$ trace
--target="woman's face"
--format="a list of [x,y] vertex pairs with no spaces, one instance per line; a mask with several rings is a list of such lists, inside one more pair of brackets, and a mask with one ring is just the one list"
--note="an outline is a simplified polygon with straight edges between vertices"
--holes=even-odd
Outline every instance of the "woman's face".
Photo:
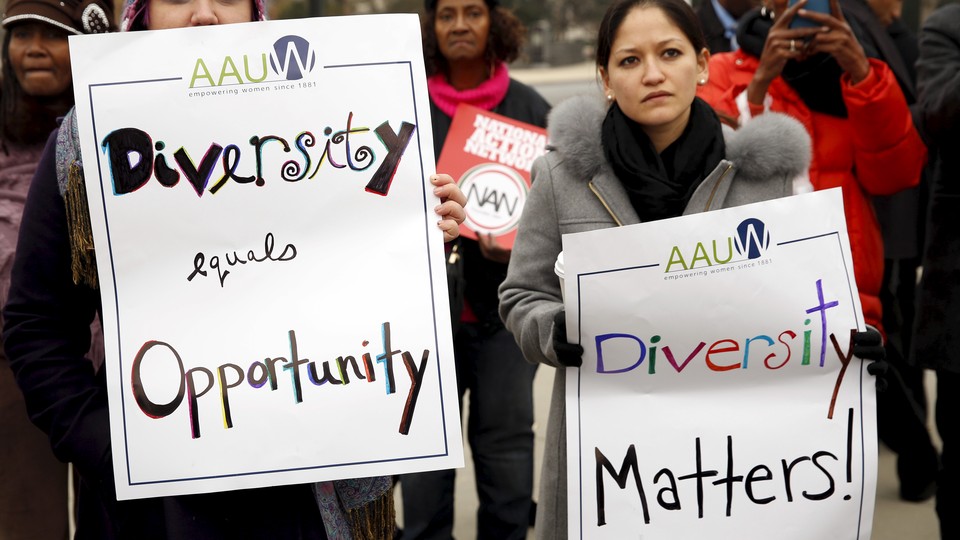
[[55,96],[67,91],[71,84],[72,76],[68,44],[66,32],[42,22],[28,22],[19,24],[8,30],[11,35],[8,52],[13,71],[20,85],[26,94],[34,96]]
[[646,133],[677,131],[677,137],[686,126],[691,105],[695,95],[698,80],[707,76],[708,52],[704,51],[697,52],[685,34],[657,7],[636,7],[627,15],[617,32],[612,44],[609,62],[606,67],[600,69],[606,95],[611,96],[627,116],[642,126]]
[[490,12],[484,0],[441,0],[437,3],[435,22],[435,31],[439,50],[445,59],[451,63],[459,61],[475,61],[483,58],[486,49],[490,28]]
[[251,0],[148,0],[148,29],[153,30],[175,28],[248,22],[253,21],[253,4]]

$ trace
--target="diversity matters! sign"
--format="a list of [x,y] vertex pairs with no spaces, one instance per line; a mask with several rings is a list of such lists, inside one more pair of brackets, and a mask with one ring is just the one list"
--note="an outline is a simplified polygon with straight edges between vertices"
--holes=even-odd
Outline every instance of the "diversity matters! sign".
[[418,20],[415,14],[283,21],[70,38],[84,170],[96,245],[106,341],[113,454],[119,498],[134,498],[401,473],[463,466],[442,243],[431,185],[433,147]]
[[839,189],[702,214],[620,228],[564,236],[568,334],[585,348],[583,368],[567,370],[567,410],[569,530],[571,538],[726,538],[751,539],[870,538],[876,480],[875,382],[851,350],[852,331],[864,328],[850,254]]
[[460,232],[466,238],[477,239],[478,234],[492,234],[503,247],[511,249],[530,185],[530,172],[533,161],[545,153],[547,141],[545,129],[462,103],[454,115],[438,163],[438,169],[454,176],[467,198],[466,217]]

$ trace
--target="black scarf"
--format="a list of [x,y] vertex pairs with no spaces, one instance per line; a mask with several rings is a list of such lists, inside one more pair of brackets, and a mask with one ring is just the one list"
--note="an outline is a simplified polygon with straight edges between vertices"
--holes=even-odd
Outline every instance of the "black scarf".
[[[842,96],[840,81],[843,71],[831,55],[820,53],[800,62],[791,60],[787,62],[781,74],[784,81],[796,91],[807,107],[813,111],[843,118],[847,118],[847,111]],[[755,9],[745,14],[738,26],[737,39],[742,49],[750,55],[760,58],[768,34],[773,24],[773,20],[761,14],[761,9]],[[850,23],[855,35],[858,29],[854,24]],[[876,56],[867,50],[868,56]]]
[[715,169],[725,154],[725,146],[720,122],[711,107],[696,97],[692,103],[689,121],[684,131],[676,141],[659,154],[641,126],[626,116],[616,103],[611,106],[603,123],[601,140],[605,155],[617,177],[627,190],[631,202],[642,222],[680,216],[694,192],[706,176]]

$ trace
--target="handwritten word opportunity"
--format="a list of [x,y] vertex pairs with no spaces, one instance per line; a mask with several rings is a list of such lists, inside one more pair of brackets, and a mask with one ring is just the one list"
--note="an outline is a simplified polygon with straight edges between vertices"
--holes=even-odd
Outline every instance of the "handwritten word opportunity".
[[[353,126],[353,112],[349,112],[344,129],[323,128],[324,140],[319,146],[320,152],[311,149],[318,146],[318,137],[307,129],[289,139],[273,135],[254,135],[249,137],[246,150],[253,153],[255,165],[252,174],[243,175],[237,170],[244,150],[240,145],[211,142],[198,164],[182,146],[172,154],[176,168],[168,163],[168,158],[163,152],[167,145],[163,140],[155,140],[149,133],[134,127],[121,128],[110,132],[101,142],[102,150],[108,155],[115,195],[133,193],[154,178],[164,187],[173,187],[179,183],[182,173],[199,198],[206,192],[215,194],[230,182],[262,186],[278,177],[287,182],[298,182],[306,178],[313,179],[325,164],[336,169],[349,169],[355,172],[367,171],[377,160],[369,128]],[[371,193],[386,196],[403,155],[414,134],[415,126],[407,122],[402,123],[398,133],[385,121],[372,131],[386,153],[364,189]],[[300,156],[285,161],[275,169],[265,169],[264,148],[278,144],[286,154],[295,151]],[[219,160],[219,175],[207,190]]]
[[[405,436],[409,433],[428,362],[429,350],[424,349],[418,365],[410,352],[394,349],[389,321],[381,325],[382,352],[374,356],[368,351],[359,356],[345,355],[319,363],[300,356],[294,330],[289,331],[290,356],[270,358],[255,361],[246,368],[233,363],[223,363],[214,371],[201,366],[186,369],[183,359],[174,347],[168,343],[152,340],[143,344],[132,363],[132,392],[141,411],[150,418],[161,419],[174,413],[186,402],[188,411],[191,436],[195,439],[202,437],[199,410],[201,399],[216,388],[217,392],[208,399],[218,399],[226,430],[235,426],[230,406],[231,392],[239,392],[244,382],[252,390],[268,387],[270,392],[277,391],[280,385],[280,370],[287,372],[295,404],[304,402],[304,379],[315,387],[348,390],[353,382],[376,383],[380,370],[386,395],[391,396],[397,392],[395,363],[401,360],[410,384],[399,425],[399,432]],[[152,381],[144,378],[142,367],[144,362],[157,353],[158,362],[176,360],[172,368],[179,371],[179,386],[177,394],[168,403],[156,403],[149,397]],[[370,344],[364,340],[363,348]]]

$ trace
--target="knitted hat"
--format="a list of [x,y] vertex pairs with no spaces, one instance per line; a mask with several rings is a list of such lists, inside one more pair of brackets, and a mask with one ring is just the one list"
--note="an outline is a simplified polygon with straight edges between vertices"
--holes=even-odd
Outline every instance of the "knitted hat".
[[[425,6],[428,11],[435,11],[439,0],[425,0]],[[491,9],[496,8],[500,4],[499,0],[484,0],[487,6]]]
[[113,4],[111,0],[7,0],[5,12],[3,14],[2,27],[7,28],[20,22],[31,21],[40,21],[57,27],[71,34],[88,34],[103,33],[115,30]]
[[[146,28],[145,19],[148,4],[150,0],[125,0],[121,13],[120,31],[140,30]],[[267,20],[267,14],[265,4],[266,0],[251,0],[253,3],[255,20],[260,21]]]

